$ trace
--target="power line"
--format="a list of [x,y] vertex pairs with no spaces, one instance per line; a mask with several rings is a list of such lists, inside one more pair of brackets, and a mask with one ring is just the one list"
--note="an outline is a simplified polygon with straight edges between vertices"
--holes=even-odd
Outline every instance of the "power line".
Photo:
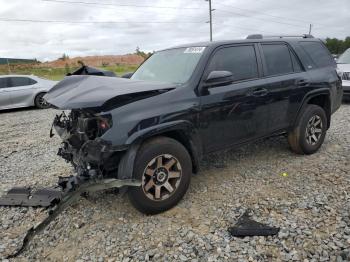
[[130,24],[134,23],[149,24],[155,23],[156,24],[179,24],[183,23],[198,24],[204,24],[204,22],[190,21],[182,21],[178,22],[172,21],[75,21],[55,20],[44,20],[24,19],[20,19],[4,18],[0,18],[0,21],[5,22],[23,22],[44,23],[57,23],[78,24]]
[[[249,28],[250,27],[245,27],[234,25],[229,25],[229,28],[233,28],[238,29],[243,32],[243,31],[247,33],[247,32],[256,33],[262,33],[273,34],[277,34],[281,32],[275,33],[277,32],[275,32],[263,30],[257,30],[251,27]],[[227,22],[227,19],[226,21],[218,20],[217,19],[214,21],[218,21],[212,24],[217,25],[219,25],[223,23]],[[223,22],[221,23],[216,23],[218,22]]]
[[[275,18],[286,20],[295,21],[299,23],[303,23],[305,26],[305,23],[309,24],[312,22],[305,20],[301,19],[289,18],[290,17],[272,15],[267,13],[255,10],[247,9],[238,7],[231,5],[224,4],[220,3],[218,3],[219,5],[229,7],[247,12],[251,12],[268,16]],[[319,23],[316,24],[320,26],[316,28],[333,28],[338,27]],[[344,30],[334,29],[333,30],[341,32],[345,32]],[[284,23],[284,24],[293,25],[293,24]],[[245,15],[245,16],[250,17],[249,15]],[[294,23],[294,26],[298,26],[300,25],[295,25]],[[262,20],[263,18],[258,18]],[[264,20],[269,21],[265,19],[264,19]],[[274,22],[276,22],[275,20]],[[281,21],[280,23],[282,23]]]
[[262,18],[256,17],[252,17],[252,16],[240,13],[226,10],[219,9],[215,9],[221,12],[224,12],[237,15],[240,16],[246,17],[254,19],[261,20],[263,21],[276,23],[285,25],[297,27],[301,28],[301,25],[297,25],[283,22],[272,20],[270,20]]
[[263,12],[255,10],[249,9],[241,8],[231,5],[223,4],[219,3],[219,5],[229,7],[247,12],[251,12],[268,16],[280,19],[287,20],[296,21],[302,23],[310,23],[310,21],[302,20],[300,19],[290,18],[279,16],[273,15]]
[[48,2],[64,3],[73,4],[87,5],[106,6],[111,6],[126,7],[145,8],[149,8],[168,9],[179,9],[184,10],[188,9],[189,10],[194,10],[203,9],[205,8],[195,7],[182,7],[168,6],[164,6],[144,5],[140,5],[124,4],[106,3],[100,2],[96,2],[76,1],[56,0],[43,0],[41,1]]

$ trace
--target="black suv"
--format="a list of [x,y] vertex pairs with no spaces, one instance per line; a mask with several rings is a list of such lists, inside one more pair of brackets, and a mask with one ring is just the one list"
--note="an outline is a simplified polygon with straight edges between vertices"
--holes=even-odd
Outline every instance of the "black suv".
[[258,139],[278,134],[286,134],[292,150],[299,154],[311,154],[317,151],[323,142],[331,121],[331,115],[339,108],[342,98],[342,82],[337,73],[334,60],[322,42],[309,36],[289,38],[283,37],[265,39],[254,37],[244,40],[189,44],[157,52],[144,62],[129,79],[113,77],[84,75],[66,77],[44,97],[53,107],[72,111],[56,116],[53,125],[56,131],[63,138],[63,144],[59,151],[60,156],[72,163],[78,175],[87,179],[116,178],[128,186],[128,194],[133,205],[139,210],[146,213],[157,213],[171,208],[183,197],[190,183],[191,174],[198,171],[198,163],[202,156],[215,151],[238,146]]

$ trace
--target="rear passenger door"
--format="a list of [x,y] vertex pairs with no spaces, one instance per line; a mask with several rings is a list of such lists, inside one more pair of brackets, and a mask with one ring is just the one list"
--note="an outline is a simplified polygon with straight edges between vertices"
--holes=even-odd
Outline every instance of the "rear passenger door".
[[[256,96],[257,93],[265,84],[264,80],[260,79],[260,71],[261,65],[256,54],[256,45],[252,44],[241,44],[243,45],[226,46],[216,49],[209,60],[207,67],[203,76],[201,91],[201,109],[200,118],[201,128],[200,130],[205,152],[209,152],[222,149],[255,138],[265,131],[266,127],[265,114],[264,100]],[[212,87],[204,87],[203,80],[213,71],[230,71],[233,75],[233,82],[224,85]]]
[[11,77],[10,80],[10,86],[8,89],[10,92],[11,99],[14,107],[28,106],[33,105],[35,88],[36,81],[28,77]]
[[264,98],[269,112],[268,117],[266,120],[268,122],[267,127],[267,135],[288,128],[297,111],[300,100],[301,90],[308,87],[310,80],[308,75],[302,67],[300,62],[292,49],[285,42],[277,42],[265,43],[266,42],[260,44],[260,52],[262,60],[264,77],[266,84],[264,87],[266,94]]

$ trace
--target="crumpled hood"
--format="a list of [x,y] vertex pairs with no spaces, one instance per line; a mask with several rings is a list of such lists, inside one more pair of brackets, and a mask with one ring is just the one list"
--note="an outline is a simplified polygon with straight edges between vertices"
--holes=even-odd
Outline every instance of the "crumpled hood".
[[176,86],[175,84],[136,80],[113,77],[109,77],[85,75],[76,75],[72,76],[66,77],[51,89],[44,97],[47,102],[60,109],[64,110],[68,109],[91,108],[99,107],[109,100],[118,96],[130,94],[168,89],[172,89]]

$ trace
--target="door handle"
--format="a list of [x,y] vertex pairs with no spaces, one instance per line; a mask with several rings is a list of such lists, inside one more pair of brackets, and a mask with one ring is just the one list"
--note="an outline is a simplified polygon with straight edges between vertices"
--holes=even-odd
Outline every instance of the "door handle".
[[302,80],[297,81],[297,86],[300,87],[305,87],[309,86],[309,82],[305,79],[300,79]]
[[257,89],[252,92],[253,96],[265,96],[268,92],[268,90],[264,88],[259,88]]

